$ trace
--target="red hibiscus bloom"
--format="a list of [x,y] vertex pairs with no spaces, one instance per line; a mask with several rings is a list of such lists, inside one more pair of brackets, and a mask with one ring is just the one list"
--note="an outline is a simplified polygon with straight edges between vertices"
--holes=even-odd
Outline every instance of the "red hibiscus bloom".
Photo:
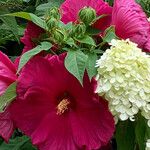
[[[16,70],[15,66],[7,56],[1,52],[0,53],[0,95],[2,95],[10,84],[14,82],[16,79],[17,78],[15,74],[16,74]],[[2,113],[0,113],[0,136],[2,136],[6,142],[7,141],[8,141],[14,130],[14,125],[12,120],[11,119],[10,114],[9,107]]]
[[23,53],[24,53],[34,48],[36,45],[33,41],[34,39],[38,39],[43,32],[44,34],[44,30],[33,23],[31,22],[29,22],[25,31],[24,35],[21,39],[21,41],[24,45]]
[[102,30],[106,29],[110,24],[111,22],[111,18],[112,8],[107,4],[109,3],[107,3],[102,0],[67,0],[61,5],[62,15],[62,21],[65,23],[72,22],[76,22],[74,21],[78,20],[78,14],[80,10],[81,9],[85,7],[92,7],[96,12],[98,16],[102,15],[103,14],[107,14],[108,16],[98,20],[94,25],[95,28]]
[[142,48],[146,51],[150,51],[150,26],[145,13],[143,11],[140,5],[135,2],[135,0],[115,0],[112,15],[112,25],[115,25],[116,33],[118,37],[125,39],[130,38],[130,40],[136,43]]
[[111,114],[108,110],[107,103],[96,94],[94,92],[95,81],[90,82],[86,73],[84,77],[83,86],[81,86],[77,79],[72,75],[68,72],[64,66],[64,55],[59,56],[53,56],[48,59],[38,56],[33,58],[23,69],[18,80],[18,88],[17,86],[18,97],[16,101],[15,100],[11,108],[12,117],[17,126],[26,134],[31,137],[33,144],[37,145],[40,150],[76,150],[84,148],[87,149],[97,149],[104,145],[109,141],[113,134],[114,128],[114,122],[113,118]]

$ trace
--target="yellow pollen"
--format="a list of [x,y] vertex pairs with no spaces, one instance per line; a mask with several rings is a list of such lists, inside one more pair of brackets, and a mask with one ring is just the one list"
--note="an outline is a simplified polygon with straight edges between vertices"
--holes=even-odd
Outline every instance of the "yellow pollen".
[[63,114],[67,109],[68,111],[68,107],[67,106],[71,103],[67,100],[69,99],[64,99],[61,101],[60,102],[57,107],[57,113],[55,114],[59,115]]

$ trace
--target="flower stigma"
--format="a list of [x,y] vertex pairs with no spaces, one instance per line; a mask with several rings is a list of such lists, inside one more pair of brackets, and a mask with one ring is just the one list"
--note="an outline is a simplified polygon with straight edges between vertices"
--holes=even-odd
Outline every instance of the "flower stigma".
[[57,107],[57,113],[55,114],[60,115],[62,115],[67,109],[68,111],[68,106],[70,103],[70,101],[68,99],[64,98],[65,99],[61,100]]

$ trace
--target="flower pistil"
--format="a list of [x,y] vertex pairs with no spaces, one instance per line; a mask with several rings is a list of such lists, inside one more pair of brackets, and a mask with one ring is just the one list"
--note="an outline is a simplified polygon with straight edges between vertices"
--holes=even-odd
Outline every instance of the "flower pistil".
[[65,99],[61,100],[57,107],[57,113],[55,114],[60,115],[62,115],[67,109],[68,111],[68,106],[70,103],[70,101],[68,99],[64,98]]

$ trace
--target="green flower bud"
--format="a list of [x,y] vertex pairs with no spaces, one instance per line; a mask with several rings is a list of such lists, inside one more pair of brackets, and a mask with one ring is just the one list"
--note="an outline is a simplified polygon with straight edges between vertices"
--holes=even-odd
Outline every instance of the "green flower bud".
[[47,22],[48,29],[51,30],[55,27],[58,27],[58,21],[54,18],[52,18],[54,17],[50,18]]
[[61,16],[60,15],[59,9],[55,7],[53,7],[49,12],[48,14],[49,16],[54,18],[58,20],[60,20]]
[[85,24],[81,23],[83,24],[78,24],[74,26],[73,33],[76,37],[81,37],[85,34],[86,30],[86,28]]
[[52,39],[53,37],[54,42],[58,43],[62,43],[63,42],[65,37],[62,31],[58,29],[54,30],[52,34]]
[[90,25],[96,18],[96,12],[93,8],[89,7],[83,7],[85,8],[81,9],[78,15],[81,21],[87,25]]

